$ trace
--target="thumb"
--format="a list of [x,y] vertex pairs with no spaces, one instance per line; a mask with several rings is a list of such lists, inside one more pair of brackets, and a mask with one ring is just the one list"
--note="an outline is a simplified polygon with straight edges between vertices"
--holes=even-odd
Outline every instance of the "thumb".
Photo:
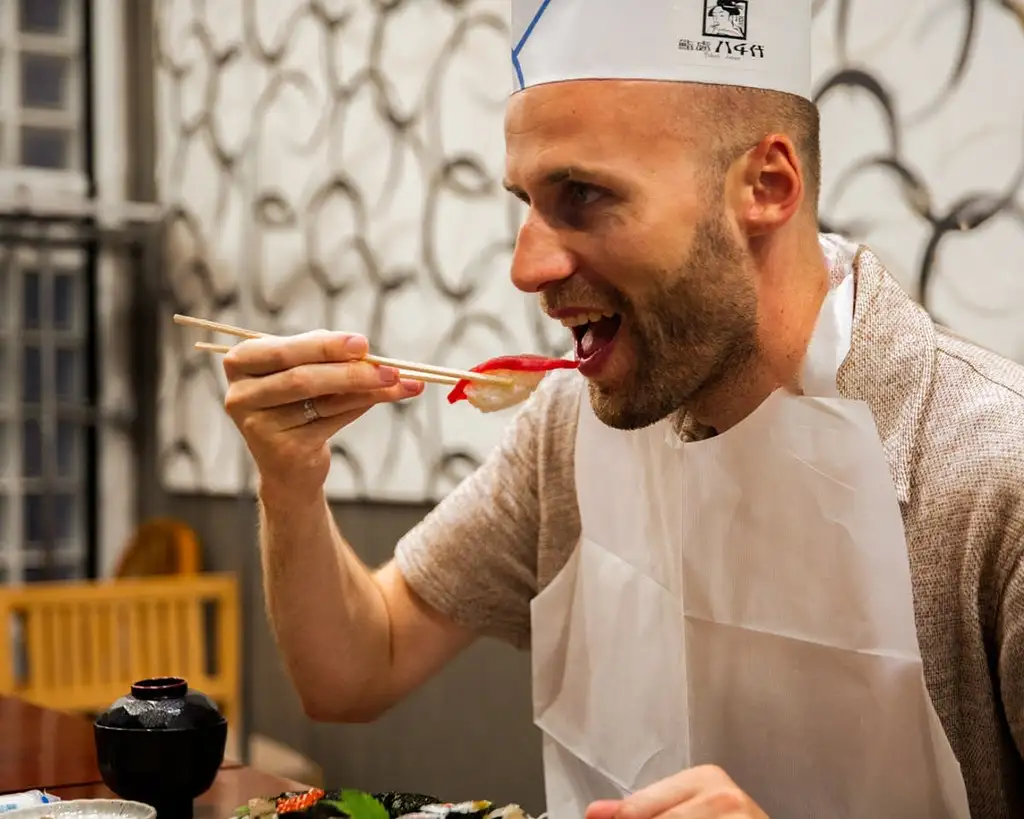
[[591,803],[587,809],[584,819],[613,819],[622,804],[621,800],[600,800]]

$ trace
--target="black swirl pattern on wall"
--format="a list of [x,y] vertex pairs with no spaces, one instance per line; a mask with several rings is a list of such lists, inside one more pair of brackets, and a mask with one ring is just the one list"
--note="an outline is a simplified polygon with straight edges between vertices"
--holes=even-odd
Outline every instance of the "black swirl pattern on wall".
[[[904,127],[922,124],[951,104],[966,77],[974,51],[984,46],[979,42],[979,18],[985,6],[998,7],[1004,12],[1006,26],[1019,25],[1024,32],[1024,3],[1019,0],[995,0],[991,5],[981,0],[962,0],[959,4],[962,17],[957,48],[948,54],[947,78],[940,85],[934,97],[918,109],[902,112],[884,77],[868,68],[852,67],[848,47],[852,11],[858,0],[834,0],[836,7],[836,38],[841,65],[819,80],[814,99],[819,105],[840,89],[855,90],[872,98],[882,110],[887,130],[888,150],[883,154],[869,155],[847,168],[837,181],[833,193],[839,195],[860,174],[873,169],[881,169],[894,176],[905,202],[931,229],[917,269],[914,294],[927,309],[935,310],[928,297],[943,239],[952,233],[975,230],[999,215],[1009,215],[1020,221],[1024,188],[1024,127],[1019,156],[996,158],[1014,161],[1015,167],[1007,167],[1006,186],[1000,191],[965,191],[948,208],[940,209],[933,202],[929,181],[914,170],[901,144],[901,134]],[[844,233],[852,238],[864,238],[856,225],[830,222],[826,213],[822,219],[824,228]],[[1024,97],[1018,89],[1015,100],[1024,126]],[[821,0],[814,5],[816,15],[828,4],[828,0]],[[1024,52],[1024,37],[1017,44]]]
[[[922,169],[904,137],[908,132],[929,133],[936,139],[945,137],[951,117],[960,118],[959,131],[983,123],[994,107],[984,99],[973,100],[962,93],[972,70],[983,85],[995,86],[1005,82],[1012,69],[994,74],[979,66],[983,56],[995,49],[1024,68],[1024,3],[1019,0],[958,0],[939,9],[933,4],[917,4],[921,26],[902,25],[900,46],[907,62],[906,73],[912,75],[915,62],[928,60],[929,74],[936,78],[934,92],[921,103],[907,102],[893,86],[902,78],[889,67],[886,71],[850,54],[852,18],[858,7],[871,6],[880,29],[892,24],[900,9],[883,16],[879,4],[860,0],[821,0],[815,3],[815,15],[822,15],[832,7],[837,64],[817,78],[815,101],[823,108],[823,121],[841,118],[826,105],[831,97],[861,95],[876,104],[885,130],[886,150],[869,152],[841,168],[823,198],[822,227],[871,243],[871,216],[866,206],[852,219],[833,218],[828,203],[839,200],[866,175],[877,172],[887,175],[906,208],[925,229],[902,255],[908,266],[903,284],[939,321],[955,328],[965,320],[938,307],[933,292],[942,267],[944,245],[950,238],[975,233],[1000,218],[1012,220],[1018,229],[1024,228],[1021,216],[1024,199],[1024,94],[1019,83],[1002,89],[998,108],[1014,116],[1009,149],[992,156],[977,147],[965,149],[977,167],[998,166],[999,187],[957,187],[954,191],[941,167]],[[984,339],[999,351],[1024,360],[1024,334]],[[930,19],[955,33],[946,49],[922,44]],[[1012,265],[1013,248],[999,248],[1003,265]],[[949,271],[963,278],[979,274],[976,270]],[[983,321],[985,308],[974,304],[977,322]],[[1006,305],[1020,316],[1024,308],[1010,304]],[[864,123],[844,122],[844,126],[864,127]],[[938,188],[945,188],[943,197],[936,196]],[[969,336],[974,328],[963,328]]]
[[[518,350],[565,354],[568,340],[508,281],[507,267],[521,210],[500,186],[502,112],[512,76],[507,61],[507,0],[169,0],[159,5],[156,39],[161,194],[170,211],[162,383],[163,476],[170,489],[230,493],[242,488],[244,449],[221,408],[224,385],[219,360],[190,347],[201,335],[168,324],[175,311],[282,333],[326,326],[364,332],[378,353],[465,367],[489,355]],[[887,178],[913,220],[899,254],[907,286],[929,309],[950,240],[1011,218],[1023,233],[1024,141],[1018,138],[1016,153],[993,158],[1006,167],[998,187],[975,186],[949,192],[949,180],[915,161],[914,136],[947,122],[951,111],[971,117],[964,89],[991,40],[1014,32],[1017,50],[1024,54],[1023,0],[967,0],[933,11],[914,1],[882,18],[877,0],[814,0],[816,48],[827,40],[833,56],[816,77],[815,96],[826,124],[864,135],[864,154],[831,158],[827,141],[821,226],[870,243],[880,229],[874,202],[855,192],[868,179]],[[425,399],[372,412],[333,441],[332,496],[386,500],[436,500],[476,467],[500,434],[508,415],[486,417],[447,406],[442,388],[433,387]],[[908,74],[925,58],[936,81],[922,100],[908,99],[900,62],[859,45],[866,31],[876,41],[902,39]],[[923,29],[914,16],[946,31],[942,43],[920,50]],[[1024,127],[1024,94],[1019,83],[1005,90]],[[864,99],[878,114],[864,115]]]

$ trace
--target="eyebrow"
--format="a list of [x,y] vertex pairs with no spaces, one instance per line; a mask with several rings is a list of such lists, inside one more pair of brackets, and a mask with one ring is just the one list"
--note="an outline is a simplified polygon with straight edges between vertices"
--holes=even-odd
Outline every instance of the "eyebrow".
[[[606,174],[587,169],[581,166],[563,166],[551,170],[542,177],[542,184],[546,186],[556,185],[569,181],[590,182],[598,184],[602,182],[608,184],[610,177]],[[506,179],[502,182],[504,189],[515,195],[525,197],[525,190]]]

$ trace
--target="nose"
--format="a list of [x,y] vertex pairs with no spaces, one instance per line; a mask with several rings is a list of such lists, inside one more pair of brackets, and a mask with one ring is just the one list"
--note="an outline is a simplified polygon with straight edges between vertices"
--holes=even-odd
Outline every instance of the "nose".
[[557,232],[531,211],[520,228],[512,259],[511,276],[514,285],[523,292],[532,293],[538,292],[553,283],[569,278],[575,272],[576,262],[574,256],[562,243]]

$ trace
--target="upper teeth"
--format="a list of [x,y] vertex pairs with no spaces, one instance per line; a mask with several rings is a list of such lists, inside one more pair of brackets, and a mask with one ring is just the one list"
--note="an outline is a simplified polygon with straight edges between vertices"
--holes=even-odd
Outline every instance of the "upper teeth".
[[614,317],[615,313],[610,311],[605,312],[599,312],[581,313],[570,316],[564,316],[560,319],[562,324],[567,327],[574,327],[589,323],[597,322],[603,318],[610,318]]

